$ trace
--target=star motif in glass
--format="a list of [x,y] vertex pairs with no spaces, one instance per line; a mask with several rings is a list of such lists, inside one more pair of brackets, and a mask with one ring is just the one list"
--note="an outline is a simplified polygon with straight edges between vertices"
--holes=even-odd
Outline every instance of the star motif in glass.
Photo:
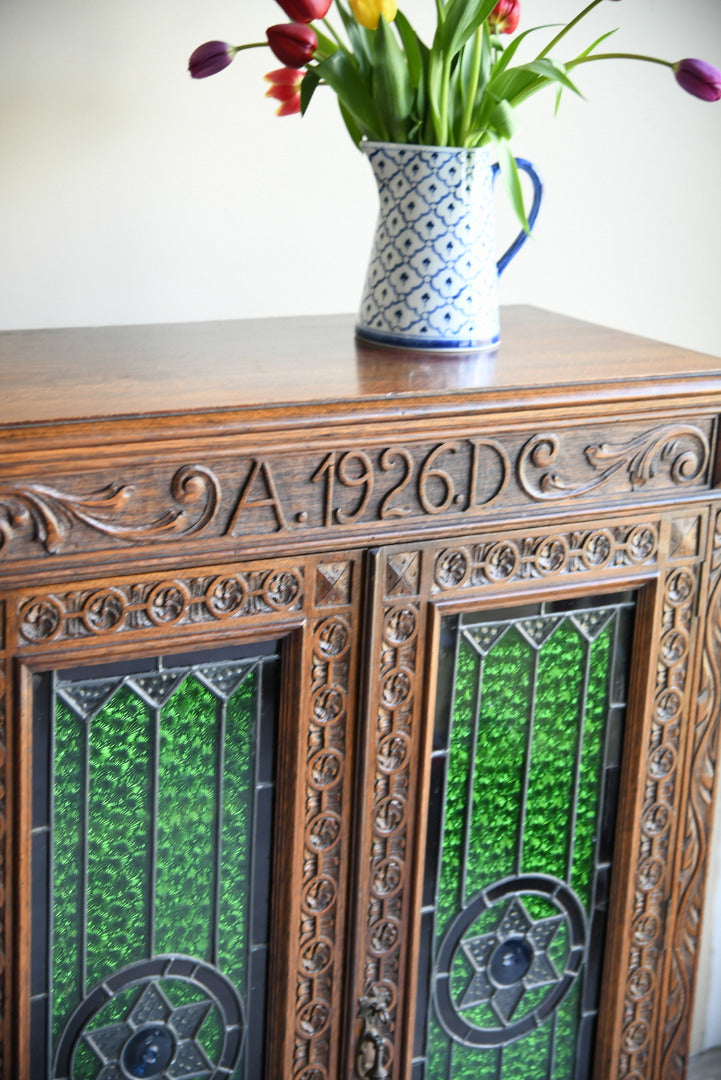
[[515,895],[503,909],[495,931],[461,941],[461,947],[474,972],[457,1007],[462,1011],[488,1002],[503,1025],[509,1024],[527,990],[558,982],[561,977],[547,952],[564,917],[560,915],[533,920],[519,898]]
[[95,1080],[119,1080],[153,1078],[157,1080],[181,1080],[185,1078],[205,1078],[211,1075],[213,1067],[197,1037],[212,1005],[210,999],[176,1007],[172,1005],[156,981],[149,983],[124,1019],[113,1024],[85,1032],[83,1038],[101,1062]]

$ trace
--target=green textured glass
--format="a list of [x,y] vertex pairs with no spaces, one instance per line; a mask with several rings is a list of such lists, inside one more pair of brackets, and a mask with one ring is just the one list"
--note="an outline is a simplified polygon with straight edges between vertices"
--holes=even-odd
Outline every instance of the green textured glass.
[[534,665],[533,648],[512,627],[484,659],[482,667],[482,680],[478,692],[481,700],[473,786],[473,812],[466,840],[467,854],[465,900],[491,881],[516,872],[521,815],[525,752],[530,715]]
[[81,1000],[84,990],[82,983],[82,922],[83,880],[79,870],[83,865],[83,828],[85,797],[85,754],[86,730],[84,722],[63,702],[57,702],[55,723],[54,850],[55,896],[53,915],[53,1034],[56,1039],[66,1014]]
[[253,733],[255,729],[258,692],[257,678],[254,673],[247,677],[228,702],[226,724],[223,815],[222,822],[221,888],[219,914],[219,965],[240,988],[246,986],[248,932],[250,853],[254,775]]
[[[133,963],[158,954],[188,954],[220,968],[245,1001],[249,995],[248,960],[251,946],[265,950],[267,941],[249,942],[252,882],[269,874],[268,853],[257,859],[252,841],[256,797],[273,783],[270,774],[256,784],[256,746],[261,726],[274,722],[260,683],[264,661],[276,662],[267,646],[260,656],[180,668],[146,663],[137,674],[114,674],[117,668],[106,669],[96,677],[58,678],[53,709],[52,925],[53,929],[50,986],[54,1046],[73,1011],[93,985]],[[118,992],[92,1020],[93,1028],[123,1023],[140,991],[134,987]],[[225,1038],[219,1008],[212,1008],[197,1036],[213,1061]],[[94,1080],[99,1068],[97,1055],[83,1042],[75,1057],[72,1080]],[[162,988],[173,1005],[195,1003],[203,993],[190,983],[167,979]],[[261,851],[270,848],[270,821],[265,815]],[[257,1062],[262,1041],[262,1025],[253,1035]],[[272,729],[267,729],[268,751],[273,745]],[[245,1075],[242,1061],[233,1077]],[[263,975],[259,964],[253,984]]]
[[[574,605],[565,613],[556,605],[527,608],[501,620],[468,616],[456,621],[452,691],[438,691],[448,715],[437,717],[434,756],[446,771],[440,841],[435,869],[427,867],[435,883],[433,948],[446,958],[448,995],[461,1020],[457,1025],[449,1013],[435,1013],[452,1007],[429,996],[426,1032],[426,1080],[584,1080],[575,1072],[584,975],[578,975],[558,1007],[545,1006],[550,988],[562,979],[572,939],[571,925],[554,899],[513,889],[517,875],[542,875],[551,896],[561,882],[582,921],[593,914],[596,850],[600,822],[611,684],[617,652],[629,646],[617,633],[620,610],[632,607],[630,598],[597,607]],[[534,954],[536,973],[519,974],[508,991],[490,975],[497,942],[523,938],[525,926],[552,924],[546,945]],[[469,903],[480,913],[462,933],[450,953],[446,941],[454,920]],[[520,1024],[540,1009],[544,1022],[523,1033]],[[495,1045],[476,1045],[484,1030],[494,1034]],[[497,897],[485,911],[477,905],[484,895]]]
[[87,968],[86,990],[110,971],[146,955],[148,940],[148,914],[150,902],[152,763],[153,729],[151,709],[127,688],[122,688],[90,722],[89,757],[87,910],[86,914]]
[[475,695],[479,679],[480,659],[464,639],[460,643],[457,665],[458,679],[457,705],[451,736],[451,752],[449,760],[445,802],[446,827],[444,834],[443,860],[437,889],[436,910],[437,925],[441,931],[463,904],[462,887],[462,869],[465,864],[464,832],[468,803],[468,782],[473,750],[472,742]]
[[589,911],[591,906],[598,816],[601,791],[596,779],[601,773],[604,751],[604,742],[609,704],[609,688],[607,674],[612,663],[614,639],[613,626],[609,624],[591,646],[587,703],[584,722],[583,745],[580,768],[580,784],[583,796],[578,802],[575,829],[575,842],[571,882],[578,895],[585,900]]
[[566,876],[573,821],[568,812],[574,801],[576,760],[581,729],[580,712],[583,706],[583,685],[585,669],[586,643],[572,623],[563,621],[539,651],[525,820],[523,834],[523,855],[521,870],[527,872],[541,870],[564,880]]
[[155,953],[179,952],[207,960],[212,959],[215,868],[218,797],[217,699],[209,689],[191,677],[186,679],[163,706],[160,715],[160,748],[158,768],[157,871],[155,898]]
[[553,1049],[554,1034],[552,1021],[547,1023],[523,1038],[504,1047],[502,1059],[503,1067],[501,1076],[510,1080],[517,1078],[524,1080],[550,1080],[549,1073]]

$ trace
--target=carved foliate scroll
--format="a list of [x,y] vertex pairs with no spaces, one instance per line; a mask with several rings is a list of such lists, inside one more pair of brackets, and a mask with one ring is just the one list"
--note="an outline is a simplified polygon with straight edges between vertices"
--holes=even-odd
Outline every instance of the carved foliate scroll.
[[[165,542],[172,537],[189,537],[204,530],[216,513],[220,493],[217,479],[209,469],[200,464],[181,467],[173,476],[169,486],[170,506],[159,516],[138,516],[134,507],[136,493],[133,483],[112,483],[86,494],[73,494],[42,483],[17,484],[0,487],[0,555],[14,543],[40,544],[49,555],[61,552],[71,531],[79,524],[112,540],[139,543]],[[164,492],[155,505],[162,505],[169,500]]]

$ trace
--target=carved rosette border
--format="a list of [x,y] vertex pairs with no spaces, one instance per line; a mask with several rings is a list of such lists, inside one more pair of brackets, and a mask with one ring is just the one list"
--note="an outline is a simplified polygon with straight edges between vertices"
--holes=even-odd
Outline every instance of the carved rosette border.
[[348,699],[352,674],[352,644],[359,636],[353,625],[357,608],[355,564],[349,560],[319,564],[315,570],[314,601],[309,613],[312,630],[311,675],[306,747],[304,842],[296,1000],[296,1025],[293,1054],[293,1075],[296,1080],[327,1080],[334,1075],[333,1016],[337,1015],[337,1000],[340,990],[334,964],[342,945],[339,913],[342,903],[344,853],[342,849],[345,793],[348,770]]
[[129,633],[161,627],[168,628],[237,619],[261,615],[284,614],[300,610],[303,603],[303,571],[301,567],[277,568],[271,567],[258,570],[228,570],[196,576],[130,580],[96,587],[92,585],[70,591],[37,592],[20,597],[17,615],[19,646],[24,647],[62,641]]
[[[371,835],[365,958],[363,962],[361,1000],[372,1000],[382,1021],[379,1066],[386,1076],[396,1075],[393,1031],[397,1028],[397,1010],[399,1001],[405,908],[409,900],[407,886],[409,868],[407,860],[409,819],[408,802],[411,778],[413,723],[417,694],[418,635],[421,617],[419,596],[422,554],[416,551],[389,553],[383,569],[383,615],[379,649],[374,665],[377,672],[377,716],[374,733],[375,757],[370,818]],[[377,1075],[367,1071],[373,1064],[357,1060],[356,1076]]]
[[684,1080],[691,1019],[690,1013],[704,899],[719,738],[721,691],[721,510],[713,523],[709,593],[699,686],[692,736],[689,790],[685,817],[679,876],[680,885],[678,911],[670,960],[669,990],[665,1016],[661,1073],[665,1080]]
[[669,898],[673,892],[674,853],[681,784],[678,766],[682,750],[684,708],[686,704],[692,627],[698,585],[699,566],[690,564],[669,566],[665,572],[653,710],[643,778],[643,799],[640,822],[640,838],[635,864],[628,958],[624,966],[625,978],[617,1075],[636,1080],[652,1080],[655,1021],[661,1002],[668,927],[674,916],[669,910]]
[[434,592],[494,585],[520,580],[527,581],[559,575],[568,575],[613,567],[630,567],[653,562],[657,554],[659,530],[657,521],[582,531],[562,532],[517,538],[473,541],[448,548],[440,553],[436,560],[434,574]]

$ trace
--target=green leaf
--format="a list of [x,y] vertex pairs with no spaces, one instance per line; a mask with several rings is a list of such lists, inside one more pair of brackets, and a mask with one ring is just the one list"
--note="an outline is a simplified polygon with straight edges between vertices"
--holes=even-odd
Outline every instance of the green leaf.
[[603,42],[617,32],[617,28],[611,29],[613,30],[608,31],[599,37],[579,55],[576,59],[580,59],[589,55]]
[[500,170],[513,208],[524,230],[530,234],[530,227],[525,210],[522,186],[515,158],[506,139],[501,138],[494,141],[498,151]]
[[407,58],[409,74],[412,82],[416,87],[420,87],[424,79],[429,49],[420,39],[406,17],[399,10],[396,15],[395,22]]
[[306,73],[302,80],[300,89],[301,115],[305,114],[315,91],[321,81],[321,79],[317,72],[317,67],[312,67],[307,69]]
[[540,75],[550,82],[556,81],[579,96],[583,97],[582,93],[575,85],[567,75],[564,66],[548,58],[533,61],[523,66],[517,70],[525,70]]
[[503,139],[508,140],[513,136],[518,126],[515,117],[515,113],[513,108],[506,99],[496,102],[490,113],[489,120],[489,125],[498,136]]
[[528,36],[538,30],[554,27],[559,24],[545,24],[545,25],[533,27],[519,34],[514,36],[510,43],[505,47],[503,52],[494,65],[491,78],[494,78],[500,75],[509,65],[523,40]]
[[407,124],[413,101],[413,91],[406,57],[393,30],[385,17],[381,14],[375,35],[372,76],[372,87],[374,100],[384,116],[386,125],[394,142],[406,142]]
[[318,42],[318,51],[323,59],[333,54],[339,47],[338,43],[332,38],[324,34],[315,27],[314,28]]
[[363,137],[363,133],[351,115],[339,99],[338,102],[340,111],[347,130],[354,144],[358,147]]
[[450,59],[456,55],[494,9],[497,0],[451,0],[445,10],[443,21],[439,23],[434,41],[433,51],[439,51]]
[[362,26],[346,8],[340,0],[336,0],[336,7],[340,15],[350,42],[352,51],[361,70],[368,73],[370,72],[372,53],[372,33]]
[[370,138],[383,141],[388,139],[388,133],[374,101],[371,89],[363,79],[358,69],[345,52],[340,49],[314,69],[320,77],[331,87],[363,133]]

